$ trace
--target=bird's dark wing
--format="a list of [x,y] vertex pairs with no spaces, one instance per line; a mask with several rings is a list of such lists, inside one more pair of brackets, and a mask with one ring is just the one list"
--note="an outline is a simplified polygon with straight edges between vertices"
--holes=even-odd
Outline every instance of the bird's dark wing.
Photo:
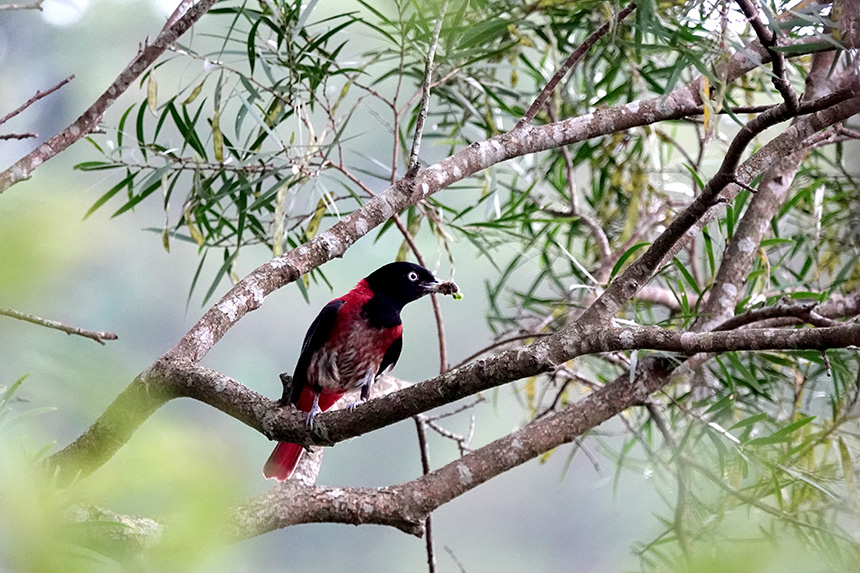
[[307,383],[307,368],[314,353],[321,348],[329,337],[334,326],[339,309],[346,303],[342,300],[335,300],[328,303],[320,312],[309,327],[303,342],[300,356],[294,373],[290,398],[290,403],[297,404],[303,388]]
[[388,348],[385,353],[377,373],[377,377],[390,366],[393,366],[398,360],[402,350],[402,337],[398,337]]

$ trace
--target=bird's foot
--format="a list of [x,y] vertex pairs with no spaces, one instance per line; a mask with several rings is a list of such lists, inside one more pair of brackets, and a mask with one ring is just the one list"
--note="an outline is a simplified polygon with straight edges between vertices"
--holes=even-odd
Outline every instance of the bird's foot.
[[347,405],[347,407],[350,412],[354,411],[357,406],[366,403],[367,399],[363,397],[358,400],[351,402]]
[[314,426],[315,417],[322,412],[318,405],[315,401],[307,415],[306,424],[307,428],[312,430]]

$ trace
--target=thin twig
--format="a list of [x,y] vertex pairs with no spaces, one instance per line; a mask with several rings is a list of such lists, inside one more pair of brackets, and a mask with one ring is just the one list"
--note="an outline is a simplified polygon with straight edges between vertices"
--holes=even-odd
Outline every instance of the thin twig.
[[818,327],[825,327],[836,326],[838,322],[825,317],[813,310],[818,306],[818,302],[799,303],[793,304],[781,302],[776,305],[752,309],[728,319],[713,329],[714,332],[732,330],[752,323],[775,318],[793,317]]
[[758,13],[758,7],[749,0],[735,0],[738,5],[744,13],[762,45],[767,51],[771,59],[773,73],[772,82],[774,86],[781,95],[788,111],[792,114],[797,111],[799,103],[797,94],[787,78],[784,54],[773,49],[777,46],[778,36],[763,23]]
[[21,10],[35,10],[42,11],[42,5],[45,0],[37,0],[30,4],[12,4],[0,5],[0,12],[4,11]]
[[24,133],[16,133],[4,134],[0,135],[0,140],[18,140],[38,137],[38,134],[31,132],[26,132]]
[[44,92],[38,90],[33,97],[32,97],[19,107],[2,118],[0,118],[0,125],[5,123],[25,110],[34,103],[39,100],[56,91],[75,78],[74,74],[69,76],[51,88]]
[[418,165],[418,157],[428,110],[434,60],[440,34],[444,18],[448,8],[449,0],[445,0],[443,4],[434,29],[426,60],[421,100],[418,113],[410,156],[407,167],[407,174],[413,171]]
[[842,125],[837,125],[836,129],[838,133],[852,139],[860,140],[860,131],[850,129]]
[[424,414],[424,418],[425,422],[433,422],[453,416],[470,409],[485,401],[485,399],[482,395],[478,395],[471,403],[463,405],[453,410],[431,416]]
[[[429,86],[431,90],[445,83],[461,71],[461,68],[458,67],[451,70],[446,74],[437,80],[431,83]],[[413,105],[418,98],[422,96],[424,90],[418,90],[413,95],[400,109],[399,113],[402,113]],[[365,86],[358,86],[368,91],[379,97],[373,90]]]
[[453,551],[447,544],[444,548],[459,569],[461,573],[467,573],[466,569],[462,564],[457,558]]
[[[422,468],[423,474],[426,475],[431,472],[431,468],[429,460],[429,450],[425,428],[425,421],[422,415],[417,415],[412,418],[415,422],[421,456]],[[432,512],[427,514],[425,521],[425,542],[427,557],[428,569],[429,573],[435,573],[436,569],[436,564],[433,535],[432,518]]]
[[[570,216],[578,218],[588,227],[600,253],[600,260],[602,264],[612,256],[609,240],[603,228],[595,218],[581,211],[579,204],[575,180],[575,172],[572,157],[568,146],[562,146],[560,149],[564,163],[565,171],[565,176],[568,183],[569,195],[569,204]],[[550,117],[552,121],[558,121],[554,113],[550,111]]]
[[435,422],[425,418],[426,425],[431,429],[441,436],[457,443],[461,456],[475,451],[468,445],[473,436],[475,424],[475,418],[473,414],[471,417],[469,433],[465,436],[457,434],[443,427]]
[[515,129],[521,128],[531,123],[538,112],[544,105],[558,84],[579,61],[594,45],[601,38],[608,33],[611,28],[625,19],[636,7],[636,2],[630,2],[617,16],[614,21],[605,23],[588,37],[565,61],[545,86],[541,92],[531,105],[524,115],[518,122]]
[[9,309],[0,309],[0,315],[6,316],[38,325],[62,331],[70,335],[77,335],[94,340],[100,344],[104,345],[106,340],[115,340],[119,337],[116,334],[108,332],[99,332],[87,330],[65,324],[60,322],[42,318],[37,316]]
[[553,333],[523,333],[525,334],[516,335],[506,338],[498,340],[490,345],[486,346],[470,355],[454,366],[455,369],[468,363],[482,355],[494,349],[507,344],[513,342],[535,338],[550,336]]

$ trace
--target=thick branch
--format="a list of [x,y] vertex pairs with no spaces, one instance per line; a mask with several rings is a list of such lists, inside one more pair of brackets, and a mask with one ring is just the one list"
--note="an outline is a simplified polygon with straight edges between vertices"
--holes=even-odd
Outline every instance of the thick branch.
[[[709,296],[700,310],[701,314],[696,326],[696,330],[710,330],[713,325],[718,324],[730,317],[738,301],[743,295],[742,286],[748,275],[769,222],[788,196],[788,190],[803,160],[811,150],[811,146],[805,145],[783,157],[765,172],[752,199],[726,249]],[[833,52],[814,54],[806,85],[805,100],[814,99],[829,93],[837,82],[830,74],[835,56]]]
[[[401,485],[377,489],[280,486],[255,499],[236,513],[237,537],[247,537],[295,524],[323,521],[358,524],[369,523],[389,525],[413,534],[420,534],[422,519],[437,508],[487,481],[552,449],[572,441],[627,409],[643,402],[651,394],[667,384],[670,378],[659,364],[650,364],[652,372],[644,373],[631,385],[626,376],[604,386],[584,399],[557,413],[544,417],[437,470]],[[620,347],[632,348],[645,341],[664,350],[685,352],[724,351],[741,346],[758,349],[797,348],[823,349],[860,343],[860,324],[832,328],[776,331],[766,330],[711,334],[673,333],[653,328],[631,329],[613,329],[581,340],[579,350],[596,346],[604,349]],[[367,404],[367,410],[376,404],[433,386],[438,378]],[[339,422],[334,415],[323,414],[318,420],[325,420],[330,434]],[[364,407],[351,414],[355,417],[376,417],[380,412],[366,412]],[[521,349],[504,354],[525,352]],[[538,354],[536,347],[528,354]]]
[[712,331],[726,331],[757,322],[779,318],[794,318],[800,321],[817,326],[833,326],[835,322],[815,312],[817,303],[806,303],[792,304],[781,302],[776,305],[753,309],[730,318],[716,327]]
[[35,10],[42,11],[42,5],[45,0],[36,0],[32,3],[28,4],[10,4],[0,5],[0,11],[25,10]]

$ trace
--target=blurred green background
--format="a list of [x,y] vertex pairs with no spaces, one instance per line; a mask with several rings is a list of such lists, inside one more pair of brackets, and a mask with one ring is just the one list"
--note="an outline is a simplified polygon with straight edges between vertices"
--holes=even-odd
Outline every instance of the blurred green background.
[[[260,473],[272,445],[264,437],[210,407],[185,400],[172,402],[152,416],[108,464],[69,491],[56,494],[29,482],[25,460],[46,446],[63,447],[83,431],[140,371],[173,345],[201,315],[201,289],[186,303],[198,257],[195,247],[175,240],[168,255],[158,236],[142,229],[161,225],[163,213],[156,202],[145,203],[134,213],[111,220],[108,209],[81,220],[92,203],[117,181],[118,174],[73,172],[73,164],[93,158],[87,142],[80,142],[37,170],[33,178],[0,195],[0,305],[90,329],[116,332],[120,340],[102,345],[0,316],[0,387],[29,374],[12,405],[15,413],[50,407],[57,409],[1,425],[0,570],[115,568],[116,564],[57,542],[52,518],[71,501],[82,501],[167,522],[178,536],[139,567],[154,570],[292,570],[412,571],[425,569],[424,542],[393,529],[374,526],[309,525],[285,529],[234,545],[221,544],[214,532],[219,510],[273,486]],[[616,476],[614,464],[597,454],[598,469],[581,453],[567,466],[571,447],[565,447],[543,464],[534,461],[491,481],[434,513],[439,571],[499,571],[619,571],[639,568],[631,544],[652,539],[662,529],[656,516],[670,512],[647,470]],[[135,54],[141,41],[158,33],[172,7],[168,2],[100,0],[83,5],[56,0],[45,3],[45,11],[0,12],[0,115],[73,73],[77,79],[2,127],[4,131],[36,131],[43,140],[72,122],[109,84]],[[304,331],[322,305],[396,254],[400,241],[390,233],[375,245],[373,233],[324,269],[334,288],[313,287],[308,305],[294,286],[269,296],[260,310],[245,317],[202,362],[269,396],[280,395],[279,372],[292,371]],[[326,453],[319,484],[377,487],[409,480],[421,471],[414,426],[411,420],[340,445]],[[454,277],[466,294],[465,302],[442,301],[449,341],[450,361],[455,363],[492,341],[482,300],[487,262],[464,258]],[[405,310],[405,348],[394,374],[415,382],[432,376],[439,367],[429,300]],[[527,419],[512,387],[504,387],[473,411],[478,418],[474,446],[490,442]],[[717,545],[689,570],[761,570],[759,547],[733,558],[728,569]],[[0,141],[3,169],[35,146],[37,141]],[[431,462],[436,468],[457,456],[454,444],[432,436]],[[104,122],[114,126],[123,109],[144,96],[136,84],[109,112]],[[237,271],[242,275],[267,258],[266,249],[245,250]],[[789,554],[777,570],[805,568],[803,560]],[[448,421],[452,431],[466,432],[469,413]],[[420,236],[425,253],[436,253],[436,242]],[[225,280],[215,297],[230,287]]]

